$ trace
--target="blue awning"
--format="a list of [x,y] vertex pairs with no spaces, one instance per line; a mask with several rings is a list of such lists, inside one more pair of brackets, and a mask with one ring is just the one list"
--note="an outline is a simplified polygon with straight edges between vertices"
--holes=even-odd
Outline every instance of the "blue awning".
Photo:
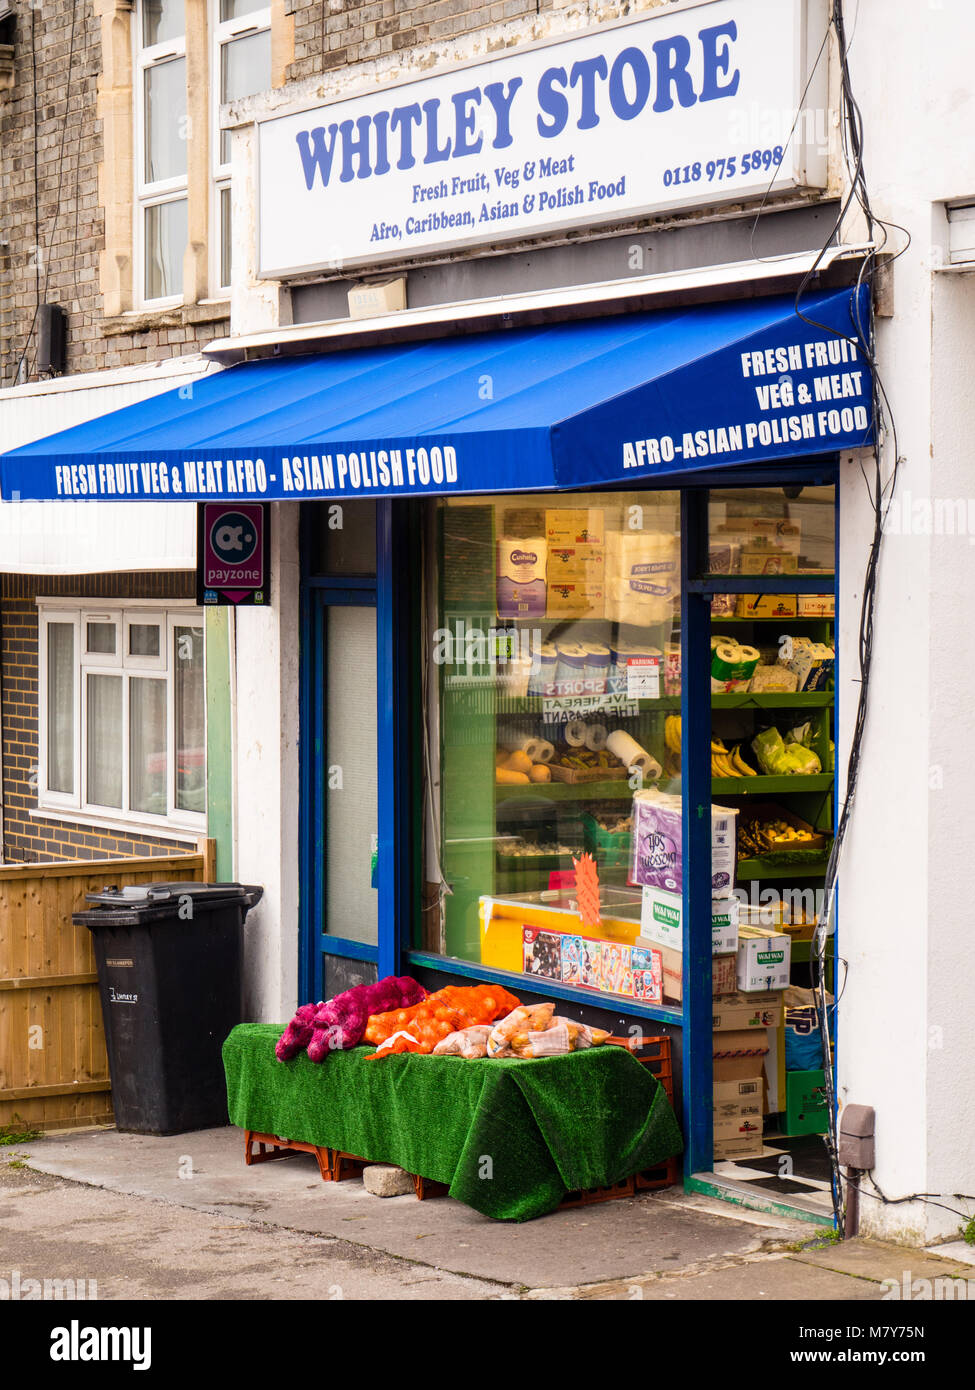
[[[243,364],[11,451],[0,457],[0,491],[5,500],[249,500],[505,492],[630,482],[636,487],[653,486],[697,470],[819,455],[870,443],[872,422],[870,368],[854,344],[855,291],[847,289],[805,296],[798,316],[791,295]],[[862,289],[858,321],[866,322],[866,289]]]

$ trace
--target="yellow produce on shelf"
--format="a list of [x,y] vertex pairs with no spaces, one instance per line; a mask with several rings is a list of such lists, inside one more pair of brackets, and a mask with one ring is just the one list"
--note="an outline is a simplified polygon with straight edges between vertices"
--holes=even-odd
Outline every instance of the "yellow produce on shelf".
[[530,785],[530,778],[528,774],[506,768],[496,768],[496,783],[500,785]]

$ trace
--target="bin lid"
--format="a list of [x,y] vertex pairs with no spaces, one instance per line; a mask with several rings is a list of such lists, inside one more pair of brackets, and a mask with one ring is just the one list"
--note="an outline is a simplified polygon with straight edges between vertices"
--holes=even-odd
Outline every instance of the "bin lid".
[[172,916],[180,901],[190,897],[194,905],[206,910],[233,904],[241,905],[245,914],[258,903],[263,895],[263,887],[233,883],[203,883],[191,881],[173,881],[103,888],[100,892],[86,893],[85,898],[92,906],[85,911],[73,914],[73,922],[78,925],[90,925],[94,922],[123,924]]

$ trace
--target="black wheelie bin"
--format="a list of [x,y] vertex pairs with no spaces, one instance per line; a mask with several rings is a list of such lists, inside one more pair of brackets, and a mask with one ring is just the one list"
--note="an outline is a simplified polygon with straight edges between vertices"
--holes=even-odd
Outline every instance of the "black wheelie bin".
[[90,907],[73,915],[73,922],[93,932],[117,1129],[160,1136],[228,1124],[221,1045],[242,1016],[242,927],[248,911],[261,900],[263,888],[230,883],[167,882],[138,885],[86,894]]

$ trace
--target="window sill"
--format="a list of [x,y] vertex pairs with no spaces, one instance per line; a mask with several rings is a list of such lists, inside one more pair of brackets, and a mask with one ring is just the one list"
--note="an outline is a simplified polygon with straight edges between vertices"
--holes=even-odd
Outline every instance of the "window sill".
[[31,820],[55,821],[114,832],[121,832],[130,837],[136,836],[184,842],[195,842],[206,834],[205,817],[199,826],[178,828],[167,822],[156,825],[150,821],[108,816],[66,807],[54,808],[40,807],[27,812]]
[[103,320],[101,327],[103,337],[108,338],[153,332],[163,328],[183,327],[214,323],[230,322],[230,299],[223,299],[190,304],[176,304],[157,308],[132,311]]

